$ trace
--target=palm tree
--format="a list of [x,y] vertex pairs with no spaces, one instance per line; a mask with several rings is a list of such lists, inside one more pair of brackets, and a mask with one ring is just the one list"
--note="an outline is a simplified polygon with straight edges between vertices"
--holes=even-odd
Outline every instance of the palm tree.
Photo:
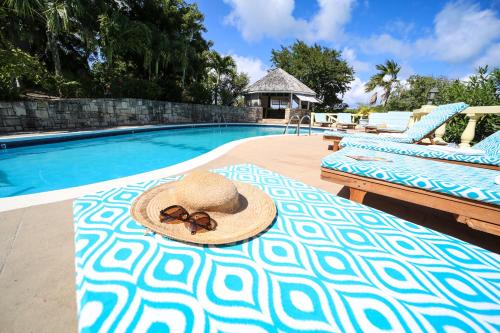
[[393,60],[386,60],[385,64],[380,64],[376,65],[378,72],[370,78],[370,79],[365,85],[365,92],[372,92],[375,88],[380,87],[385,91],[380,98],[384,101],[384,106],[385,106],[390,96],[392,89],[393,85],[399,81],[397,76],[402,67]]
[[214,97],[215,105],[217,105],[219,97],[219,90],[222,76],[231,74],[236,71],[236,65],[233,58],[230,56],[222,56],[218,53],[214,51],[211,51],[208,56],[209,67],[215,72],[216,82],[214,92]]
[[41,0],[6,0],[5,4],[21,16],[28,16],[42,20],[45,25],[47,40],[47,47],[51,54],[54,65],[54,71],[57,76],[62,74],[59,52],[59,48],[57,44],[58,35],[68,30],[69,26],[70,10],[76,9],[79,6],[77,0],[70,1],[58,0],[53,1]]

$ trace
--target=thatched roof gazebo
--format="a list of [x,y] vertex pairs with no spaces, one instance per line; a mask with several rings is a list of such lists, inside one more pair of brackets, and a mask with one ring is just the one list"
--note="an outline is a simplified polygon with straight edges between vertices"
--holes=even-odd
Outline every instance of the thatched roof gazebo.
[[260,106],[264,108],[264,118],[286,118],[285,109],[301,109],[310,110],[315,103],[322,103],[316,97],[316,93],[296,78],[280,68],[276,68],[268,72],[268,74],[248,87],[244,93],[246,106]]

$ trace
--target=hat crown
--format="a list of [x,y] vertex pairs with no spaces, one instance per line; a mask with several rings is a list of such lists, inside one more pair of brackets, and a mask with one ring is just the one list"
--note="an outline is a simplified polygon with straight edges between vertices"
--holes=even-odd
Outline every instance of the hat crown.
[[234,183],[223,176],[206,171],[197,171],[185,176],[176,187],[175,193],[179,204],[191,211],[201,211],[227,213],[235,213],[238,209],[240,205],[239,194],[237,189]]

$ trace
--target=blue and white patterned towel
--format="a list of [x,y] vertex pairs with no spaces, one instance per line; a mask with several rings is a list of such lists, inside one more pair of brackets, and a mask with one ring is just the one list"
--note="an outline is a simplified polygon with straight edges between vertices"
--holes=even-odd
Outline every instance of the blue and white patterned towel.
[[253,165],[237,165],[215,171],[226,177],[255,185],[271,196],[276,203],[278,214],[273,226],[258,238],[224,247],[199,247],[177,242],[158,236],[145,236],[143,227],[136,223],[129,214],[130,205],[143,191],[161,183],[173,181],[176,177],[130,185],[80,197],[74,204],[78,322],[80,332],[318,332],[440,332],[445,330],[467,332],[496,332],[500,330],[500,256],[488,251],[376,210],[333,195]]

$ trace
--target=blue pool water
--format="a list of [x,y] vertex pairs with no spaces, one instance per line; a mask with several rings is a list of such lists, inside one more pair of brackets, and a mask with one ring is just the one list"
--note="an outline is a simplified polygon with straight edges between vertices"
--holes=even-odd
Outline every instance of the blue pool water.
[[78,186],[132,175],[170,166],[196,157],[228,142],[248,137],[283,134],[283,127],[255,126],[229,126],[227,127],[209,127],[181,128],[78,140],[15,148],[0,151],[0,197],[21,195]]

